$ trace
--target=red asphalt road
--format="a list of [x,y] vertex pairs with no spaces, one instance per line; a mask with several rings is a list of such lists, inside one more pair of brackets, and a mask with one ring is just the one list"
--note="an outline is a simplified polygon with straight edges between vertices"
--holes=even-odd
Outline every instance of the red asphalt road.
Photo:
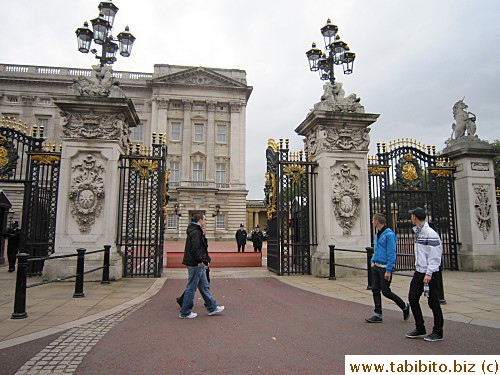
[[[404,338],[404,334],[414,329],[412,317],[406,323],[402,319],[402,313],[388,310],[384,311],[384,324],[366,324],[363,319],[372,315],[372,307],[319,295],[286,285],[273,278],[250,278],[246,279],[212,279],[212,293],[218,304],[227,306],[221,315],[208,316],[197,293],[194,311],[200,315],[195,319],[178,319],[179,308],[174,299],[181,294],[186,280],[167,280],[163,288],[145,305],[112,328],[86,356],[77,371],[76,375],[237,374],[343,374],[345,354],[418,354],[500,354],[500,330],[450,321],[445,321],[445,340],[434,343]],[[432,324],[432,319],[427,318],[428,330]],[[383,303],[393,303],[384,299]]]

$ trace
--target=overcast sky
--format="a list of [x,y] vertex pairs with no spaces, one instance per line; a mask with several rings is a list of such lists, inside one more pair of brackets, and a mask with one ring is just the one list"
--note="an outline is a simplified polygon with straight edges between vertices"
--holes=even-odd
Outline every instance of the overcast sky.
[[[247,109],[247,176],[248,199],[263,199],[266,148],[268,138],[290,138],[292,151],[297,151],[303,147],[303,140],[293,132],[321,96],[323,83],[317,73],[310,72],[305,54],[314,40],[324,51],[320,29],[329,17],[339,28],[339,34],[356,54],[353,75],[344,76],[341,68],[335,71],[337,80],[343,83],[346,94],[357,93],[367,112],[380,114],[379,120],[371,126],[371,154],[376,142],[402,138],[410,138],[442,148],[451,131],[453,103],[463,98],[477,118],[477,136],[487,140],[500,139],[500,1],[496,0],[301,0],[193,0],[179,1],[157,0],[113,0],[119,8],[112,34],[118,34],[127,24],[137,39],[130,58],[119,57],[113,69],[152,73],[154,63],[242,69],[247,71],[248,84],[254,87]],[[0,8],[0,63],[89,68],[95,61],[92,55],[78,53],[75,32],[85,21],[97,17],[99,0],[2,1]]]

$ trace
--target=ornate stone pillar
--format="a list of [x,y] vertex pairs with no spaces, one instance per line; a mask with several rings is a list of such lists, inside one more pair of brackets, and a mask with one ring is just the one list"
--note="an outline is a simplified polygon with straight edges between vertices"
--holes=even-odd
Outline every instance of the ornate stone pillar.
[[457,139],[450,141],[443,151],[442,155],[452,160],[456,166],[455,179],[455,193],[457,228],[459,247],[459,269],[465,271],[485,271],[500,270],[500,245],[498,216],[496,202],[494,169],[493,158],[497,153],[488,143],[481,141],[476,136],[462,136]]
[[[369,126],[376,121],[379,115],[365,113],[354,94],[347,98],[341,97],[322,99],[295,130],[298,134],[306,137],[305,144],[311,160],[318,163],[315,185],[316,217],[318,245],[311,249],[312,274],[319,277],[329,277],[329,245],[333,245],[337,248],[356,250],[363,250],[370,245],[370,222],[367,159],[369,143]],[[336,252],[336,263],[360,267],[366,267],[366,255],[358,253]],[[349,268],[337,267],[337,275],[356,274],[366,273],[366,271],[357,271]],[[331,87],[326,83],[325,92]]]
[[[63,120],[63,141],[58,199],[56,231],[56,255],[76,254],[76,248],[84,248],[90,251],[102,249],[104,245],[111,245],[111,256],[110,279],[120,279],[123,272],[122,259],[116,248],[116,244],[120,181],[119,170],[119,158],[126,150],[129,141],[130,127],[134,127],[140,122],[131,100],[122,98],[72,96],[57,99],[53,100],[60,109]],[[76,258],[63,258],[44,263],[44,278],[50,279],[75,274]],[[90,269],[102,266],[103,252],[86,256],[86,268]],[[97,280],[101,278],[101,271],[90,273],[86,276],[86,280]]]

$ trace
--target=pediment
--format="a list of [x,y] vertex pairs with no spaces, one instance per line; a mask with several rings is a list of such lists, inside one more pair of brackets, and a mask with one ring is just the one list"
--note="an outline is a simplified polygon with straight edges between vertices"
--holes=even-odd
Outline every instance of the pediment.
[[225,76],[210,69],[199,67],[197,68],[193,68],[163,76],[153,79],[152,84],[176,84],[185,85],[208,86],[243,88],[248,87],[244,84],[231,78]]

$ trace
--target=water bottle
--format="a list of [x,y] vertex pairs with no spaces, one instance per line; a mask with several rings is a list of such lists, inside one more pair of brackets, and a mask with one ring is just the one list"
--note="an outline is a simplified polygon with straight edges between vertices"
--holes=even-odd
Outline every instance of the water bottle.
[[429,285],[428,283],[424,283],[423,288],[423,292],[425,297],[429,298]]

